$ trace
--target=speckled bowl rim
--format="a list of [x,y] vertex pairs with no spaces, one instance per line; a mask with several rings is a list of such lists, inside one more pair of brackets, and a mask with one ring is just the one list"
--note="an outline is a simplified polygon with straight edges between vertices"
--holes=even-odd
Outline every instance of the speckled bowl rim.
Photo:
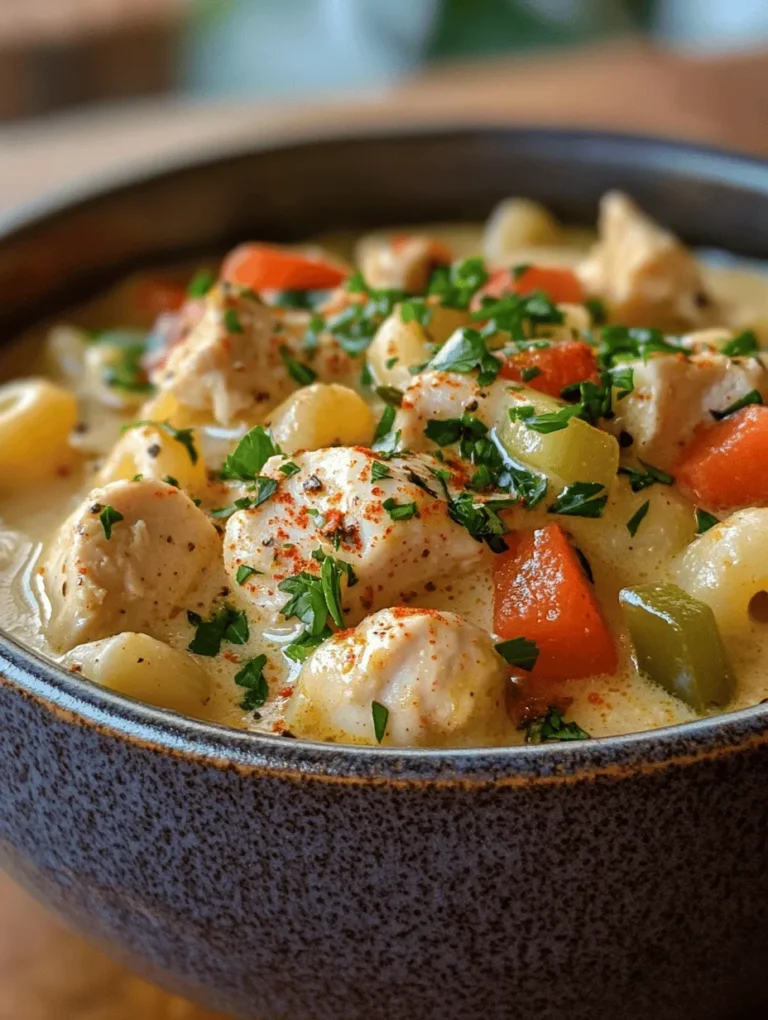
[[[713,760],[768,745],[768,703],[666,727],[619,736],[544,745],[457,749],[397,748],[329,744],[244,731],[187,717],[128,698],[70,674],[5,634],[0,627],[0,684],[11,684],[29,698],[77,725],[85,725],[159,751],[245,772],[344,783],[383,783],[387,785],[522,785],[620,779]],[[719,179],[768,192],[768,162],[747,155],[646,135],[582,130],[471,124],[467,126],[428,125],[363,132],[317,132],[241,144],[192,158],[186,155],[65,186],[39,199],[16,207],[0,217],[0,243],[84,204],[139,186],[144,182],[194,168],[200,169],[270,149],[303,148],[334,141],[397,139],[514,133],[535,142],[566,139],[574,145],[627,148],[642,146],[669,169],[671,160],[680,176]]]

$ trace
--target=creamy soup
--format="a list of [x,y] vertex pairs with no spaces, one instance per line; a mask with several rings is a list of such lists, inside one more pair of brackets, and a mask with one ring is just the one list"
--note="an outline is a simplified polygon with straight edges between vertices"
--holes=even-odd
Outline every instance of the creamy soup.
[[768,697],[768,376],[762,346],[768,334],[768,284],[756,269],[700,260],[620,193],[604,197],[596,234],[564,228],[543,208],[521,198],[502,202],[484,226],[444,226],[325,238],[293,249],[247,242],[210,268],[138,276],[6,352],[0,399],[0,599],[5,630],[66,669],[133,698],[235,727],[318,740],[395,746],[484,746],[596,737],[649,729],[754,704]]

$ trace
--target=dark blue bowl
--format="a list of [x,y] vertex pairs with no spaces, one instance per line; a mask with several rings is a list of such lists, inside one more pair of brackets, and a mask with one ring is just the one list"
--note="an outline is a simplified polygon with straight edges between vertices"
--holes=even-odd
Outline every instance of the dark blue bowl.
[[[0,639],[0,847],[4,866],[60,915],[144,974],[203,1003],[261,1020],[647,1020],[721,1020],[751,1009],[768,1016],[765,973],[768,959],[768,708],[764,706],[635,736],[551,746],[469,751],[408,751],[336,747],[236,732],[147,707],[65,674],[7,640]],[[768,258],[768,167],[749,159],[643,138],[551,131],[477,130],[324,140],[237,153],[208,163],[164,170],[97,193],[23,213],[0,232],[0,336],[7,336],[143,264],[214,251],[246,236],[291,240],[324,229],[483,216],[503,195],[523,193],[544,201],[565,219],[591,222],[602,191],[619,186],[691,242]]]

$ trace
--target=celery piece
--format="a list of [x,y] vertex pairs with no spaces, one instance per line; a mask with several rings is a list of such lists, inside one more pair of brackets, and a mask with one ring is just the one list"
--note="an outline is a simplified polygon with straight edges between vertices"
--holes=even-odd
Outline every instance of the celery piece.
[[[617,438],[573,416],[553,431],[540,431],[536,423],[540,415],[556,415],[564,418],[570,405],[532,389],[520,387],[509,390],[508,399],[496,427],[499,440],[510,455],[527,466],[544,473],[561,488],[576,482],[597,482],[609,490],[615,478],[619,461],[619,448]],[[534,417],[511,419],[509,413],[517,414],[522,407],[524,415],[532,413],[524,409],[532,408]]]
[[735,678],[711,608],[674,584],[651,584],[623,589],[619,596],[622,609],[634,646],[639,668],[651,679],[699,713],[703,713],[711,706],[724,707],[734,694]]

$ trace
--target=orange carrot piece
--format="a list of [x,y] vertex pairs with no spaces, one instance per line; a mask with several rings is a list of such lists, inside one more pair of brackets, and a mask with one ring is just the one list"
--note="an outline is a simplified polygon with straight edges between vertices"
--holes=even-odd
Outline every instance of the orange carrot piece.
[[[532,388],[558,398],[566,386],[588,380],[596,383],[599,377],[594,349],[585,341],[564,341],[547,347],[524,350],[512,355],[505,360],[500,373],[503,378],[523,382]],[[536,369],[539,374],[533,374]]]
[[474,296],[472,304],[473,312],[482,308],[482,298],[487,297],[498,299],[509,293],[515,293],[525,296],[539,290],[544,292],[555,303],[582,303],[586,297],[577,275],[570,269],[562,267],[529,266],[517,275],[510,269],[499,269],[492,271],[489,280]]
[[733,509],[739,507],[768,505],[768,472],[764,469],[768,459],[768,406],[751,405],[699,433],[683,451],[677,464],[673,470],[678,486],[696,503],[715,510]]
[[552,524],[532,532],[519,532],[506,536],[508,551],[497,556],[494,562],[494,629],[502,639],[522,637],[535,642],[539,649],[539,656],[530,676],[539,680],[567,680],[614,672],[617,666],[616,648],[592,587],[567,536],[558,524]]
[[334,288],[344,281],[348,274],[340,267],[328,262],[309,258],[295,252],[265,244],[247,243],[237,247],[226,257],[222,269],[222,278],[231,283],[257,291],[268,290],[321,290]]

